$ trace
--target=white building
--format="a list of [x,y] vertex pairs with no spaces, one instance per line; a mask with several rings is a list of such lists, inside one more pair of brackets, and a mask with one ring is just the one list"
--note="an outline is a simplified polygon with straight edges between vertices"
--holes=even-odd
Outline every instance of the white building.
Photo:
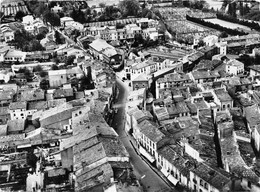
[[22,23],[25,25],[29,25],[33,24],[34,20],[34,17],[31,15],[27,15],[23,17],[23,19]]
[[204,42],[206,46],[211,46],[215,45],[218,41],[218,37],[215,35],[211,35],[206,37],[203,39],[203,43]]
[[244,71],[244,64],[241,62],[237,60],[233,59],[228,61],[227,60],[226,67],[226,73],[233,75],[237,75],[243,73]]
[[60,17],[61,26],[65,26],[63,27],[68,26],[71,25],[69,24],[75,21],[70,17],[62,17],[61,19]]

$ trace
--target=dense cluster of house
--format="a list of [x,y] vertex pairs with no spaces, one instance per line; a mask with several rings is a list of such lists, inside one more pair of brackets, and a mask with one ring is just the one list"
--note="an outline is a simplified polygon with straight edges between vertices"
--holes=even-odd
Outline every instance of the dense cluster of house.
[[[125,82],[130,85],[128,99],[126,106],[126,115],[125,130],[133,135],[137,151],[159,170],[173,185],[180,186],[197,191],[250,191],[255,192],[260,190],[259,169],[260,138],[259,125],[260,110],[258,106],[260,101],[259,82],[260,66],[251,66],[249,72],[245,72],[244,64],[226,53],[228,42],[222,44],[216,37],[209,37],[203,39],[207,46],[194,52],[187,50],[186,58],[181,53],[179,59],[169,57],[167,53],[172,52],[178,53],[176,48],[160,48],[162,53],[145,52],[131,53],[130,58],[124,70],[121,74]],[[254,35],[239,38],[250,38]]]
[[[113,110],[112,105],[117,95],[117,90],[115,84],[115,73],[106,63],[95,60],[78,48],[71,46],[60,46],[55,52],[59,58],[75,55],[75,59],[71,66],[64,66],[60,69],[51,69],[55,62],[25,62],[26,54],[19,64],[13,64],[10,69],[3,69],[0,73],[1,82],[0,89],[0,148],[1,152],[0,163],[0,181],[2,190],[22,190],[27,191],[44,190],[53,190],[98,191],[110,191],[118,187],[126,190],[141,191],[139,185],[132,173],[133,169],[129,159],[129,155],[111,125],[115,111]],[[82,79],[90,78],[95,87],[83,88]],[[1,56],[5,61],[13,49],[9,47],[4,47],[5,53]],[[38,66],[47,74],[42,78],[35,70]],[[24,68],[30,72],[30,79],[24,74]],[[44,90],[41,84],[42,80],[47,80]],[[13,57],[19,57],[15,53]]]

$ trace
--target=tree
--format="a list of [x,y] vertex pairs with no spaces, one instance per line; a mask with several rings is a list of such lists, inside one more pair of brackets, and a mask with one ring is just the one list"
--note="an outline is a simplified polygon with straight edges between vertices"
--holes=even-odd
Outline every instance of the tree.
[[223,33],[222,31],[219,37],[221,38],[225,38],[229,36],[228,35],[227,32],[223,31]]
[[102,2],[100,3],[99,4],[99,8],[100,6],[102,13],[103,11],[106,6],[106,4]]
[[38,65],[33,68],[33,72],[39,72],[43,71],[43,70],[42,66]]
[[54,38],[55,38],[55,42],[58,44],[62,44],[62,41],[60,35],[58,31],[55,31]]
[[135,47],[137,47],[145,42],[144,41],[142,34],[135,34],[134,38],[134,42],[132,46]]
[[120,1],[119,6],[118,6],[123,16],[127,17],[128,16],[137,16],[140,9],[139,2],[135,0],[122,0],[124,1]]
[[51,67],[51,70],[59,70],[59,67],[57,65],[53,64]]
[[42,51],[46,49],[41,45],[39,41],[35,39],[34,39],[30,42],[29,47],[29,51]]
[[85,23],[86,22],[85,15],[81,10],[81,9],[76,10],[74,7],[72,11],[70,14],[70,15],[73,19],[73,20],[81,23]]
[[59,15],[55,13],[48,10],[45,12],[44,11],[43,17],[45,21],[46,22],[51,24],[49,25],[56,26],[60,26],[60,19]]
[[72,65],[74,61],[74,59],[77,57],[75,55],[71,55],[67,57],[65,64],[68,65]]
[[45,77],[49,74],[45,71],[40,71],[39,73],[40,77]]
[[45,38],[46,34],[44,33],[38,33],[36,36],[37,41],[38,40],[43,40],[41,39]]
[[21,21],[22,19],[26,14],[22,11],[19,10],[16,14],[15,16],[15,20],[17,20]]
[[44,90],[50,89],[49,88],[49,81],[45,79],[43,79],[40,83],[40,88]]

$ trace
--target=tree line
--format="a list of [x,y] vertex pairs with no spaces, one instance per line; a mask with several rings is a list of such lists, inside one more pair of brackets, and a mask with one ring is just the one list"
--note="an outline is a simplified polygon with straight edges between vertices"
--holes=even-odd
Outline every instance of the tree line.
[[211,23],[199,18],[189,17],[191,16],[186,15],[186,19],[189,21],[191,21],[202,25],[207,27],[215,29],[219,31],[224,31],[233,36],[239,35],[239,36],[243,35],[247,35],[248,33],[234,29],[227,28],[222,26],[218,24]]
[[251,22],[246,20],[241,20],[236,18],[232,16],[219,13],[216,14],[216,15],[218,19],[219,19],[235,23],[243,25],[248,27],[252,29],[258,30],[258,31],[260,30],[260,26],[259,24],[255,22]]

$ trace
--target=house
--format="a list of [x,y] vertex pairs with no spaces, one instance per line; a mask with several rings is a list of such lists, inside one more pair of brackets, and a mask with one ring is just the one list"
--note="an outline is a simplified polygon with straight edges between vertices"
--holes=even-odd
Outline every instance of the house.
[[241,62],[237,60],[233,59],[226,62],[226,73],[230,74],[231,75],[237,75],[243,73],[244,73],[244,64]]
[[12,63],[15,62],[24,62],[26,57],[26,52],[21,52],[23,51],[13,49],[9,49],[7,53],[4,56],[4,62]]
[[225,176],[228,174],[223,174],[219,171],[212,168],[204,163],[199,163],[198,165],[191,170],[190,171],[190,181],[189,188],[196,191],[207,191],[222,192],[226,192],[230,191],[231,185],[231,180],[230,176]]
[[176,186],[178,182],[180,184],[188,187],[189,183],[190,173],[191,167],[192,169],[195,165],[194,161],[191,160],[187,158],[187,154],[185,157],[184,154],[178,154],[178,151],[183,151],[183,150],[180,146],[174,145],[166,145],[161,147],[158,150],[158,155],[157,160],[156,162],[157,166],[168,180],[175,186]]
[[249,74],[251,77],[258,76],[260,75],[260,66],[258,65],[252,65],[254,66],[249,66],[250,72]]
[[49,84],[51,88],[59,87],[63,85],[64,84],[66,84],[68,80],[67,79],[67,73],[66,69],[61,69],[63,70],[52,70],[48,71],[49,80]]
[[65,104],[49,109],[44,111],[40,111],[33,114],[32,119],[33,122],[36,126],[40,124],[41,127],[48,128],[55,128],[60,130],[63,131],[67,130],[71,125],[72,112],[77,109],[72,106],[66,103]]
[[64,89],[55,89],[53,93],[53,99],[59,99],[64,98],[68,101],[72,100],[74,99],[74,95],[73,88],[66,88],[68,89],[62,88]]
[[4,41],[7,42],[12,41],[14,38],[14,31],[11,29],[7,27],[3,28],[1,26],[2,35],[3,33]]
[[7,124],[7,121],[10,120],[9,108],[7,107],[0,107],[0,124]]
[[129,132],[132,132],[134,138],[137,140],[139,136],[138,135],[140,132],[139,124],[144,120],[152,120],[153,118],[153,117],[150,112],[143,110],[141,110],[136,107],[131,107],[133,108],[128,109],[126,113],[126,119],[125,126],[125,130]]
[[69,24],[75,21],[70,17],[62,17],[61,19],[60,17],[61,26],[65,26],[64,27],[71,25]]
[[251,134],[254,129],[257,128],[260,123],[260,119],[259,118],[260,114],[258,105],[256,104],[250,106],[244,107],[243,112],[244,117],[245,115],[248,130],[250,134]]
[[27,15],[23,17],[22,19],[23,21],[21,22],[25,25],[33,24],[34,20],[34,17],[31,15]]
[[158,40],[159,36],[158,30],[155,28],[147,28],[143,30],[142,33],[144,39],[147,39],[148,37],[152,40],[154,41]]
[[227,42],[219,42],[214,44],[216,45],[216,46],[218,50],[218,54],[225,55],[227,54]]
[[188,74],[180,73],[174,72],[176,73],[172,73],[165,75],[166,76],[160,78],[157,80],[156,81],[156,96],[159,97],[160,93],[159,95],[160,90],[165,89],[169,89],[175,87],[180,87],[192,83],[192,79],[191,78]]
[[213,82],[219,77],[221,76],[217,73],[215,73],[208,71],[193,71],[189,74],[191,74],[190,76],[196,84],[197,83]]
[[122,60],[122,54],[119,53],[114,47],[110,45],[104,40],[100,39],[97,39],[90,44],[89,43],[90,51],[93,55],[101,60],[103,60],[108,63],[112,63],[117,64],[121,62]]
[[3,106],[8,106],[12,101],[13,103],[14,93],[15,95],[14,91],[10,90],[5,91],[5,90],[1,91],[0,92],[0,105]]
[[136,77],[136,78],[132,80],[132,84],[133,90],[136,90],[142,88],[150,88],[151,83],[152,79],[151,76],[149,76],[145,74],[140,74],[140,75]]
[[16,119],[12,120],[9,120],[7,123],[7,133],[8,135],[15,134],[20,134],[24,132],[25,126],[25,119]]
[[139,148],[139,152],[152,163],[156,160],[157,154],[157,146],[158,142],[162,140],[165,136],[159,129],[159,126],[157,125],[153,122],[148,120],[143,120],[145,121],[140,122],[138,126],[139,127],[139,131],[137,140]]
[[18,102],[14,102],[10,103],[9,107],[9,111],[11,120],[22,119],[26,119],[27,115],[27,111],[26,113],[27,107],[27,102],[25,101],[22,101]]
[[18,99],[19,97],[20,101],[33,102],[37,101],[41,101],[45,100],[45,94],[44,90],[40,89],[27,89],[22,91],[21,90],[18,94]]
[[214,46],[218,41],[218,37],[214,35],[211,35],[206,37],[203,39],[203,43],[204,42],[206,46]]
[[233,107],[233,100],[225,89],[221,88],[217,89],[215,89],[214,92],[216,94],[217,98],[215,98],[215,102],[219,105],[221,110],[224,110],[229,109]]

